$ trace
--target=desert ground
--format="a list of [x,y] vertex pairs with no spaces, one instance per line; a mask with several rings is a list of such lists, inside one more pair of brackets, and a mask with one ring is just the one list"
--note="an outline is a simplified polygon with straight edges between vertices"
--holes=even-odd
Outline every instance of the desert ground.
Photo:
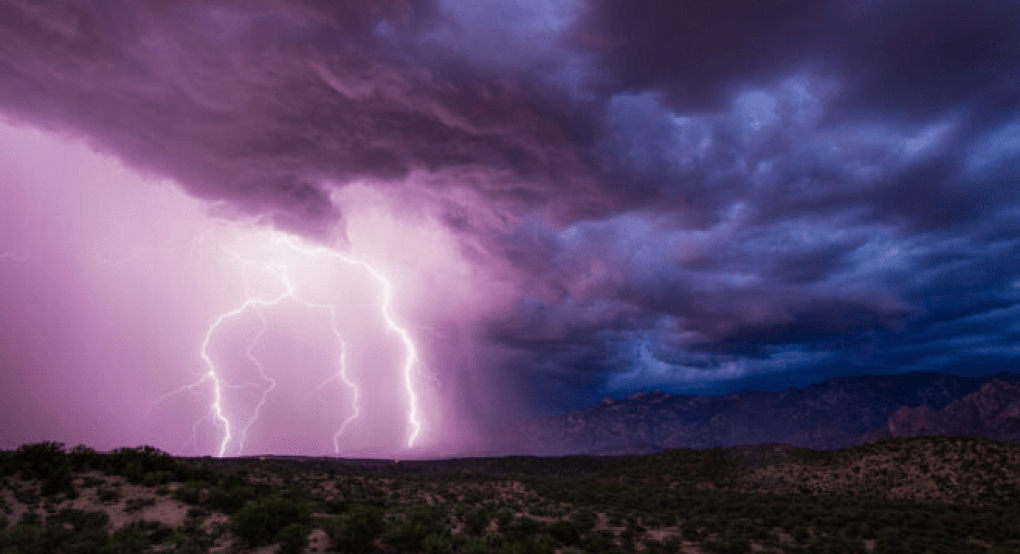
[[39,443],[0,453],[1,552],[323,553],[327,552],[526,553],[648,552],[715,553],[1020,553],[1020,446],[968,437],[939,436],[887,440],[840,451],[815,451],[780,445],[670,451],[644,456],[521,457],[410,461],[283,457],[215,458],[174,458],[149,446],[102,453],[81,446],[67,450],[59,443]]

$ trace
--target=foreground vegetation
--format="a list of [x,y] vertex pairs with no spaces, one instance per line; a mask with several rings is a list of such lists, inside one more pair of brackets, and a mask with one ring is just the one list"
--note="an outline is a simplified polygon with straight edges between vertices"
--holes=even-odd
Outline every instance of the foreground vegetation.
[[889,440],[843,451],[818,452],[779,445],[703,450],[673,450],[650,456],[537,458],[521,457],[414,462],[283,458],[257,459],[174,458],[148,446],[100,454],[82,446],[67,451],[58,443],[27,444],[12,452],[0,452],[0,553],[16,553],[259,552],[579,553],[583,552],[826,553],[1020,553],[1020,446],[955,436]]

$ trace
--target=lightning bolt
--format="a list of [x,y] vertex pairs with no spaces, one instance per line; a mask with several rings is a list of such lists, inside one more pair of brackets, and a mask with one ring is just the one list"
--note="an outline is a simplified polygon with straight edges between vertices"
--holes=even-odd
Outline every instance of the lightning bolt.
[[234,259],[243,264],[245,281],[245,301],[237,308],[220,314],[206,332],[201,351],[201,357],[207,366],[207,372],[199,382],[207,380],[213,382],[213,401],[211,407],[211,413],[223,430],[223,434],[217,456],[223,457],[233,437],[233,423],[225,414],[223,403],[223,394],[224,384],[218,373],[216,365],[209,352],[210,344],[217,330],[226,321],[241,315],[253,307],[263,325],[246,350],[246,355],[257,367],[261,376],[270,383],[270,387],[264,391],[254,411],[253,415],[242,429],[238,455],[243,451],[243,444],[247,437],[247,431],[256,419],[270,392],[276,386],[276,382],[265,374],[264,368],[254,353],[254,349],[268,328],[268,323],[260,310],[280,303],[289,298],[295,298],[295,288],[284,268],[278,265],[258,264],[276,274],[285,288],[282,293],[273,298],[253,298],[247,276],[247,267],[254,263],[233,253]]
[[[327,310],[329,314],[332,334],[341,348],[337,363],[338,371],[318,386],[317,392],[334,380],[340,380],[352,393],[352,414],[345,419],[333,436],[335,453],[340,454],[341,437],[350,424],[361,415],[360,389],[349,377],[345,358],[346,348],[337,318],[336,305],[311,302],[301,297],[289,273],[289,265],[247,259],[235,252],[229,253],[244,269],[245,299],[239,306],[218,315],[206,331],[199,354],[205,365],[205,372],[198,380],[157,398],[150,407],[182,391],[194,392],[211,383],[212,399],[209,412],[193,425],[193,440],[197,445],[197,428],[211,418],[222,433],[216,456],[225,456],[235,436],[235,431],[240,433],[236,451],[238,455],[242,453],[249,431],[277,382],[268,376],[255,351],[270,326],[263,310],[289,300],[308,308]],[[260,377],[270,385],[264,390],[251,416],[239,429],[227,414],[226,401],[226,389],[258,387],[258,384],[231,385],[226,383],[210,353],[210,345],[224,323],[254,310],[262,325],[246,348],[245,355],[259,371]],[[406,353],[402,367],[403,384],[408,406],[407,421],[408,429],[407,448],[413,448],[421,433],[423,422],[419,410],[414,375],[420,361],[417,348],[410,333],[400,325],[392,312],[393,288],[389,279],[381,272],[364,260],[324,247],[303,245],[292,237],[275,234],[271,242],[307,256],[321,256],[363,270],[377,283],[382,293],[380,312],[388,330],[400,338]],[[263,296],[253,294],[249,282],[248,272],[251,268],[275,276],[283,288],[277,295]]]
[[298,251],[310,255],[317,254],[324,255],[343,263],[361,268],[379,284],[383,294],[383,298],[380,311],[389,330],[398,335],[405,347],[406,355],[402,370],[406,397],[408,404],[408,413],[407,418],[410,431],[406,443],[408,448],[413,448],[422,428],[422,422],[418,407],[418,398],[414,384],[414,371],[420,360],[416,346],[409,332],[398,323],[392,312],[393,288],[388,278],[366,261],[346,255],[338,251],[322,247],[310,247],[299,244],[291,237],[279,237],[275,239]]

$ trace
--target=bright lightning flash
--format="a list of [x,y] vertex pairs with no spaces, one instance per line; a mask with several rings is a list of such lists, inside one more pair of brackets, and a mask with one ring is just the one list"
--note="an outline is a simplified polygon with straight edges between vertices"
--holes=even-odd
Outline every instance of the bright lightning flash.
[[[245,282],[245,299],[238,307],[219,314],[206,331],[200,353],[207,371],[197,381],[160,397],[153,404],[185,390],[193,392],[211,383],[213,397],[208,414],[194,424],[193,437],[197,444],[197,429],[202,422],[212,418],[222,434],[217,451],[217,456],[224,457],[238,432],[236,454],[241,455],[250,429],[277,383],[268,376],[255,351],[270,325],[263,312],[268,308],[290,301],[309,308],[326,310],[330,314],[331,332],[341,347],[337,372],[319,386],[319,390],[337,378],[351,391],[353,412],[340,426],[333,437],[335,451],[339,455],[342,435],[349,425],[361,415],[359,387],[350,379],[345,362],[346,345],[342,338],[335,305],[311,302],[302,296],[291,275],[297,262],[303,267],[316,260],[325,260],[361,268],[378,284],[383,295],[379,310],[388,330],[398,335],[406,351],[402,371],[403,384],[407,400],[408,448],[413,448],[422,430],[423,423],[419,410],[414,374],[419,362],[418,350],[409,332],[398,323],[392,312],[393,291],[390,280],[381,272],[364,260],[326,247],[304,245],[294,238],[274,232],[265,242],[284,249],[285,255],[274,256],[273,263],[244,257],[235,251],[229,251],[230,256],[243,267]],[[263,383],[270,383],[263,391],[251,417],[240,426],[227,415],[227,389],[260,387],[259,383],[228,384],[210,353],[210,344],[226,322],[254,310],[261,323],[260,329],[252,338],[245,352],[246,357],[258,370]],[[272,295],[258,295],[251,291],[248,274],[253,271],[271,276],[281,285],[281,291]],[[295,254],[300,256],[298,260],[291,259]]]

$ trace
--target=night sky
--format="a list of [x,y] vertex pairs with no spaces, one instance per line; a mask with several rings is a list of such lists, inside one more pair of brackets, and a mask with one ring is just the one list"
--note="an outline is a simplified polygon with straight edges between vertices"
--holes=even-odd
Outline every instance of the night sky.
[[906,0],[780,1],[590,0],[152,1],[4,0],[0,5],[0,448],[47,439],[102,448],[149,443],[175,454],[447,455],[481,448],[500,428],[639,391],[707,394],[788,388],[836,376],[928,370],[971,375],[1018,369],[1020,350],[1020,3],[1014,1]]

